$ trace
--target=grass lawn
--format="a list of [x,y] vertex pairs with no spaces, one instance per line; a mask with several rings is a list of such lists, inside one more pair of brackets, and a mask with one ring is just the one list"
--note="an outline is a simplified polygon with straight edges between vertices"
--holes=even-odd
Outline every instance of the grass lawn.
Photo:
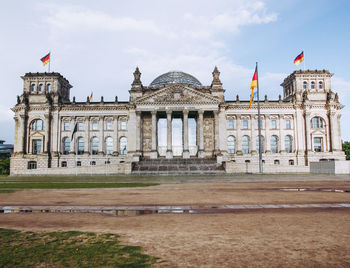
[[116,183],[94,182],[0,182],[0,191],[5,191],[1,189],[11,190],[12,189],[66,189],[89,188],[115,188],[136,187],[141,187],[154,186],[159,184],[151,183]]
[[157,258],[144,254],[141,247],[135,246],[122,245],[118,239],[119,236],[115,234],[100,234],[74,231],[66,232],[37,233],[29,232],[22,232],[15,230],[4,229],[0,228],[0,267],[149,267],[158,262]]
[[14,190],[0,189],[0,194],[3,193],[11,193],[16,192]]

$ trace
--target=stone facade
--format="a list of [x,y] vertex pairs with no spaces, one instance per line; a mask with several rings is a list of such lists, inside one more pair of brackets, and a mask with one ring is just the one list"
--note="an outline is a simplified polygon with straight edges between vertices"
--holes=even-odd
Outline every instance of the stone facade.
[[[18,97],[16,106],[12,109],[15,114],[15,137],[14,152],[11,158],[11,175],[34,174],[98,174],[131,173],[133,163],[145,159],[168,158],[211,158],[224,167],[228,173],[243,172],[258,172],[258,127],[257,102],[253,103],[251,108],[247,109],[249,101],[237,98],[233,101],[226,101],[218,69],[215,67],[211,86],[202,86],[196,78],[181,72],[172,72],[159,76],[148,87],[142,84],[140,70],[136,68],[128,102],[120,102],[117,97],[113,102],[104,101],[102,97],[99,102],[77,102],[74,97],[70,99],[71,84],[59,73],[28,73],[22,77],[24,84],[23,94]],[[283,96],[276,100],[268,100],[266,96],[260,103],[261,111],[261,129],[264,172],[310,172],[310,162],[345,160],[345,156],[342,150],[340,127],[340,111],[343,106],[339,103],[337,94],[331,90],[331,73],[325,70],[301,71],[292,72],[282,83]],[[174,123],[179,123],[180,132],[174,132]],[[159,136],[164,138],[162,145]]]

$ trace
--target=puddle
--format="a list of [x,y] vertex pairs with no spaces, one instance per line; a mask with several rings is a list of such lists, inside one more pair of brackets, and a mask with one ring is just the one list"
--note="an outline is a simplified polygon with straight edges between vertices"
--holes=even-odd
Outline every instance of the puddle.
[[209,206],[110,206],[106,207],[96,206],[27,206],[0,206],[0,213],[4,214],[15,213],[98,213],[113,216],[121,216],[119,217],[144,215],[155,214],[208,214],[229,213],[233,213],[245,210],[283,209],[293,209],[297,208],[301,209],[308,208],[350,208],[350,203],[335,203],[331,204],[327,203],[321,203],[319,204],[256,204]]

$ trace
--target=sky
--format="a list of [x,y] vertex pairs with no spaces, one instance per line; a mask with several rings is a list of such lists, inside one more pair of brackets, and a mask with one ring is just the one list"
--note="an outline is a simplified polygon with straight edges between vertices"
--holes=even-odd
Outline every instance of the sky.
[[350,140],[350,124],[346,123],[350,116],[350,75],[348,65],[350,59],[349,46],[350,41],[348,11],[350,7],[350,0],[311,0],[307,1],[291,0],[209,0],[185,0],[169,1],[145,0],[121,1],[114,0],[54,1],[15,0],[2,2],[0,13],[0,69],[1,87],[0,110],[0,138],[11,144],[14,140],[14,113],[9,109],[16,104],[16,96],[23,93],[23,80],[19,77],[28,72],[42,72],[47,71],[39,59],[51,51],[51,71],[59,72],[68,79],[73,86],[70,97],[76,96],[76,101],[84,101],[93,90],[95,102],[103,95],[105,101],[113,101],[115,96],[124,101],[128,101],[134,71],[137,65],[142,73],[141,79],[144,85],[148,85],[158,76],[171,70],[181,70],[194,76],[204,85],[210,85],[212,80],[212,71],[216,65],[221,73],[226,100],[234,100],[237,94],[243,99],[248,99],[250,92],[249,88],[256,61],[259,62],[259,84],[262,96],[266,94],[269,99],[278,99],[278,95],[283,95],[281,84],[284,78],[303,65],[295,66],[292,61],[304,49],[306,69],[327,69],[334,74],[332,81],[332,89],[339,94],[340,101],[344,106],[341,121],[343,140]]

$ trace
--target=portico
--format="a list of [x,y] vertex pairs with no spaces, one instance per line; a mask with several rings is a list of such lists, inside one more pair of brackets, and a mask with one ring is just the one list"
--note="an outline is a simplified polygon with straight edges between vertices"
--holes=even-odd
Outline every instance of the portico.
[[[218,132],[218,111],[209,111],[190,109],[178,110],[180,109],[169,109],[161,110],[155,111],[139,111],[136,113],[138,117],[136,121],[141,123],[142,127],[137,128],[137,140],[140,144],[136,147],[140,149],[140,156],[146,158],[165,158],[169,159],[176,157],[187,159],[191,157],[200,157],[198,158],[212,157],[219,152],[218,141],[219,135],[214,135],[215,132]],[[215,136],[215,148],[211,142],[204,143],[205,135],[209,138]]]

